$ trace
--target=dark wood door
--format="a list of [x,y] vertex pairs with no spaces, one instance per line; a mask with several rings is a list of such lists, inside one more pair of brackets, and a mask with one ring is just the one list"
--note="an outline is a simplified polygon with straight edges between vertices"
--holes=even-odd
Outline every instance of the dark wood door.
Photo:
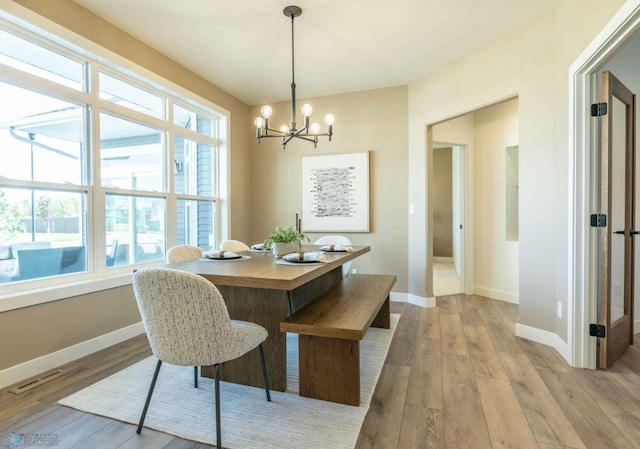
[[627,88],[610,72],[603,72],[603,100],[607,105],[607,112],[602,119],[601,146],[601,208],[607,216],[607,225],[602,231],[600,253],[600,285],[598,299],[599,324],[605,326],[605,336],[598,341],[597,367],[603,369],[610,366],[633,342],[634,238],[636,233],[634,220],[635,212],[635,95]]

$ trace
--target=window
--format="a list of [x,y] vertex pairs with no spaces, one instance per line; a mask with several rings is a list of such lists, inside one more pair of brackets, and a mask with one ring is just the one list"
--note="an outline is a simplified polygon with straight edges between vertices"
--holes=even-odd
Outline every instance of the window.
[[88,57],[37,35],[0,20],[0,224],[0,299],[8,294],[72,282],[95,276],[103,278],[111,273],[131,273],[131,265],[164,262],[166,247],[184,243],[210,248],[218,241],[220,173],[224,173],[227,117],[214,106],[183,93],[177,94],[162,80],[141,78],[131,67],[120,68],[100,57]]

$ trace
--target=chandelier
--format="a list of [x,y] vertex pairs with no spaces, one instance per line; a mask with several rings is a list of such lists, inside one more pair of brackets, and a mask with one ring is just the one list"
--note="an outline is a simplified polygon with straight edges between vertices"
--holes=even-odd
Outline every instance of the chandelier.
[[332,132],[332,126],[336,117],[332,114],[325,115],[324,121],[327,126],[327,131],[320,134],[320,125],[317,123],[310,123],[310,116],[313,111],[311,104],[303,104],[301,110],[304,117],[304,122],[301,128],[297,128],[298,124],[296,120],[296,110],[294,58],[294,19],[302,14],[302,9],[297,6],[289,6],[283,9],[283,15],[291,18],[291,42],[292,54],[291,58],[292,66],[291,99],[291,120],[289,125],[282,125],[279,129],[269,128],[269,120],[273,112],[272,106],[266,105],[262,106],[261,111],[261,116],[257,117],[254,121],[256,128],[256,136],[258,143],[263,138],[280,137],[283,148],[284,149],[286,144],[294,138],[298,138],[304,140],[314,143],[314,147],[317,147],[318,137],[326,135],[331,142]]

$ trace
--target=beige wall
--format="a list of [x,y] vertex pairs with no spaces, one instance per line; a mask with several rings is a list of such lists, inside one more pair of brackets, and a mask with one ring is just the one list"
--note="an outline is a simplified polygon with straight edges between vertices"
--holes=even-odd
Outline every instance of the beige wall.
[[[480,109],[474,113],[476,155],[475,160],[475,219],[474,223],[475,243],[475,293],[489,297],[518,302],[519,288],[519,259],[518,242],[506,241],[506,147],[518,145],[518,99],[513,99],[508,101]],[[529,207],[523,203],[523,208]]]
[[440,148],[434,149],[434,181],[433,185],[434,205],[434,220],[433,249],[434,257],[453,257],[453,214],[452,195],[453,191],[452,160],[452,147],[447,148]]
[[418,242],[426,241],[425,223],[429,206],[425,193],[427,167],[425,127],[513,96],[519,96],[520,202],[528,206],[520,209],[520,266],[519,270],[520,323],[538,329],[555,333],[563,340],[567,339],[566,312],[560,320],[556,318],[556,302],[560,302],[566,311],[568,278],[567,247],[569,215],[568,156],[568,68],[624,2],[620,0],[564,0],[558,10],[512,32],[489,45],[434,72],[409,85],[409,201],[421,206],[409,221],[409,238],[412,243],[409,253],[409,290],[418,294],[425,289],[427,255]]
[[[354,152],[370,150],[370,233],[339,233],[349,237],[355,245],[371,245],[371,252],[353,261],[352,268],[356,268],[360,273],[393,273],[399,277],[393,291],[400,292],[407,291],[407,162],[407,86],[383,89],[315,98],[306,100],[296,99],[299,104],[307,101],[313,105],[315,118],[320,122],[325,113],[332,112],[336,117],[332,143],[323,139],[315,150],[309,142],[297,140],[289,143],[283,152],[279,139],[266,139],[252,145],[252,185],[253,199],[252,242],[260,242],[277,226],[294,225],[295,213],[301,213],[301,160],[303,156]],[[289,103],[272,104],[274,111],[271,126],[277,128],[280,124],[289,122]],[[254,116],[259,115],[259,105],[252,110]],[[311,242],[323,234],[312,233]]]
[[[230,223],[231,237],[249,241],[251,224],[249,217],[251,206],[250,187],[246,181],[250,176],[250,160],[249,143],[253,134],[246,124],[250,121],[248,106],[149,47],[106,22],[69,0],[44,1],[30,0],[17,0],[16,2],[51,20],[73,32],[197,94],[230,111],[231,116],[230,141],[230,177],[232,181],[230,188],[231,202]],[[140,321],[131,286],[118,288],[7,312],[0,313],[1,345],[0,370],[13,366],[122,328]],[[14,6],[11,11],[28,16],[30,12]]]

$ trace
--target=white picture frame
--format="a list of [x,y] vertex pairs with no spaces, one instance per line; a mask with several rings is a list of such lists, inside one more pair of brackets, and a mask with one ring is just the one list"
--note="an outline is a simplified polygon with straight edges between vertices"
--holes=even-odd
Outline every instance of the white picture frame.
[[302,157],[302,232],[369,232],[369,151],[363,152],[347,153],[317,156]]

